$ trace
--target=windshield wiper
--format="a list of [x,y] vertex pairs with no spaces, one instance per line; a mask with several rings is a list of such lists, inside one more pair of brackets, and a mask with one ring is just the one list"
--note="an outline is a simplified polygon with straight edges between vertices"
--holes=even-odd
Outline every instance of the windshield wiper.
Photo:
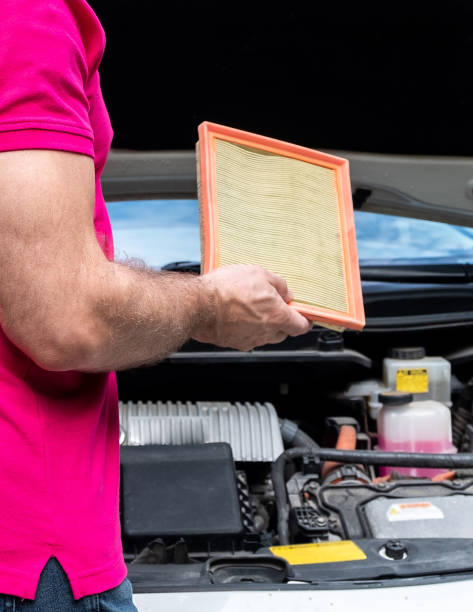
[[473,264],[409,264],[395,265],[365,265],[360,267],[361,279],[365,281],[374,281],[400,283],[431,284],[464,284],[473,283]]
[[[361,279],[364,281],[371,281],[401,283],[428,284],[464,284],[473,283],[473,264],[407,264],[395,265],[362,265],[360,268]],[[177,261],[169,263],[162,267],[162,270],[200,273],[200,263],[193,261]]]
[[161,267],[162,270],[170,271],[187,272],[200,273],[200,262],[192,261],[184,260],[186,261],[179,261],[171,262]]

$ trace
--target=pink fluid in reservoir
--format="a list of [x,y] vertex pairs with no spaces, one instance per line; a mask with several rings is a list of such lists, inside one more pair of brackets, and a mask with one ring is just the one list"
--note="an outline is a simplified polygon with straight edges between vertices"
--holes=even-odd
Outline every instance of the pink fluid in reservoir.
[[[391,441],[386,441],[383,436],[378,436],[378,447],[380,451],[397,452],[437,453],[445,454],[458,452],[448,438],[435,440],[415,440],[395,442]],[[397,467],[381,466],[379,469],[379,476],[386,476],[395,471],[401,475],[417,477],[431,478],[446,471],[445,469],[433,468]]]

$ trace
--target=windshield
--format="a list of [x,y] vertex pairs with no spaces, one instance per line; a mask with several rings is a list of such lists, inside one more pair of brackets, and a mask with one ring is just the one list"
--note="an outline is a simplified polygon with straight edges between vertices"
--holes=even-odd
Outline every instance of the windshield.
[[[200,261],[199,217],[197,200],[144,200],[111,202],[107,204],[114,235],[116,257],[120,259],[137,258],[144,260],[149,266],[160,267],[173,261]],[[429,221],[361,211],[354,211],[360,264],[429,262],[434,263],[473,263],[473,229]]]
[[142,201],[124,201],[107,203],[114,238],[115,252],[117,259],[140,258],[149,265],[155,267],[160,267],[170,262],[187,260],[192,261],[200,261],[200,243],[198,205],[197,200],[146,200]]

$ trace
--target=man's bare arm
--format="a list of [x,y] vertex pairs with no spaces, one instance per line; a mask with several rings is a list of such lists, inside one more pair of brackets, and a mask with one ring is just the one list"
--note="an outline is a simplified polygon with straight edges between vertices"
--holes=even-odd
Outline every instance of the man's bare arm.
[[56,151],[18,151],[0,154],[0,226],[2,233],[0,244],[0,320],[6,335],[41,366],[51,370],[107,371],[157,361],[177,348],[190,337],[243,350],[306,332],[310,326],[306,319],[286,305],[291,296],[283,279],[255,266],[228,266],[203,277],[173,273],[162,273],[108,261],[103,254],[96,239],[93,221],[95,179],[93,161],[86,156]]

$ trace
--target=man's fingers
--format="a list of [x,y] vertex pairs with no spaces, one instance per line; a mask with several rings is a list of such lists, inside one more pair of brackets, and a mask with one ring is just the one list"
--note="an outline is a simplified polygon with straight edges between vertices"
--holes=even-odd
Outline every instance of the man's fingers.
[[290,302],[293,298],[293,294],[289,289],[286,281],[284,278],[269,271],[267,271],[268,282],[274,287],[285,302]]
[[298,312],[293,308],[288,306],[287,322],[284,326],[283,331],[287,333],[287,335],[294,336],[298,336],[306,333],[310,330],[312,326],[312,322]]
[[[312,322],[298,312],[293,308],[286,306],[287,312],[287,318],[285,324],[281,330],[281,341],[283,340],[282,335],[297,336],[307,333],[312,327]],[[288,287],[286,280],[282,277],[267,270],[268,281],[278,292],[281,297],[285,302],[289,302],[293,300],[294,296],[293,292]]]

